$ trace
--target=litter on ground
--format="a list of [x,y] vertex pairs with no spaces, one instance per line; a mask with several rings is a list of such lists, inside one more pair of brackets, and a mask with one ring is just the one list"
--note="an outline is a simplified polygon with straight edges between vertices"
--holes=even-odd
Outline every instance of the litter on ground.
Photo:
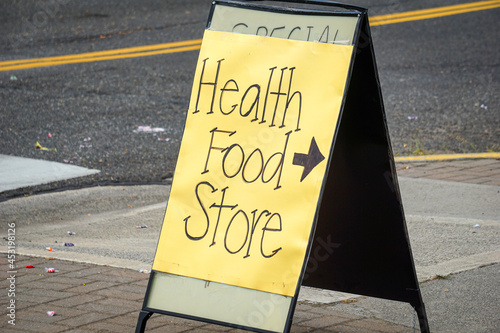
[[150,133],[165,132],[166,130],[165,128],[148,126],[138,126],[137,129],[133,130],[134,133]]

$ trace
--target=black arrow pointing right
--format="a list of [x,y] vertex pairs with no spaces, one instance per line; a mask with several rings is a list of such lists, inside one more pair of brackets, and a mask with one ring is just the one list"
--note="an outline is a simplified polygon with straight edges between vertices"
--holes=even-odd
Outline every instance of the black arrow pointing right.
[[313,169],[321,162],[326,158],[321,154],[321,153],[318,147],[314,137],[313,136],[309,149],[308,154],[299,153],[295,153],[292,164],[304,167],[300,182],[302,182]]

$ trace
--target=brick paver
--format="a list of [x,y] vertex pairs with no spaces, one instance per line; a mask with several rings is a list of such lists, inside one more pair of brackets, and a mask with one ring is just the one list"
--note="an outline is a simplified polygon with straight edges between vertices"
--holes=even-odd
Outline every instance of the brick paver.
[[[16,285],[16,316],[15,327],[7,323],[7,308],[2,306],[2,321],[0,325],[0,332],[70,332],[74,333],[97,332],[134,332],[142,302],[146,289],[149,275],[131,270],[42,258],[36,258],[25,256],[16,256],[16,279],[23,282]],[[413,329],[379,320],[346,314],[332,309],[327,305],[319,305],[299,303],[296,309],[292,333],[311,332],[412,332]],[[232,333],[247,332],[242,330],[169,316],[155,314],[148,320],[146,332],[188,332],[192,333],[213,332],[225,332]],[[0,266],[7,272],[6,256],[2,254]],[[45,273],[45,267],[52,267],[58,269],[59,273]],[[49,316],[46,311],[54,311],[56,316]],[[8,296],[4,293],[0,298],[5,301]],[[5,290],[7,285],[3,280],[1,286]],[[24,268],[29,264],[33,264],[35,268]]]
[[397,162],[396,167],[398,176],[439,180],[462,182],[476,184],[491,185],[500,186],[500,159],[472,159],[470,160],[457,160],[441,161],[419,162]]

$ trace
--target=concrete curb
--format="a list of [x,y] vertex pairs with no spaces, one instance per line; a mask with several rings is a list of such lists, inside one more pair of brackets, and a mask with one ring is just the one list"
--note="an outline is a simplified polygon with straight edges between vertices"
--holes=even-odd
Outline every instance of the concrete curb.
[[493,152],[489,153],[480,153],[458,154],[439,154],[433,155],[411,156],[398,156],[394,158],[395,162],[404,162],[437,161],[455,160],[474,159],[496,159],[500,158],[500,153]]

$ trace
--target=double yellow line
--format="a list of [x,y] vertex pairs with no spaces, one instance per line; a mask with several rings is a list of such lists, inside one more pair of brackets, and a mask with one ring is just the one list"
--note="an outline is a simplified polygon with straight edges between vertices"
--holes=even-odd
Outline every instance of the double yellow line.
[[40,67],[57,66],[57,65],[81,63],[130,58],[150,56],[154,55],[190,51],[200,49],[202,39],[193,40],[160,44],[127,48],[104,51],[92,52],[70,55],[20,60],[6,61],[0,62],[0,71],[16,70]]
[[376,16],[369,19],[370,25],[373,26],[390,24],[434,18],[453,15],[470,12],[495,8],[500,7],[500,0],[491,0],[487,1],[483,1],[463,4],[449,6],[430,9],[419,10],[400,13]]
[[[6,61],[0,62],[0,71],[9,71],[41,67],[55,66],[59,65],[121,59],[149,56],[163,54],[196,50],[200,49],[201,45],[201,39],[192,40],[136,47],[127,48],[62,56]],[[373,26],[420,20],[446,16],[500,7],[500,0],[490,0],[464,4],[393,14],[375,16],[370,18],[370,25]]]

